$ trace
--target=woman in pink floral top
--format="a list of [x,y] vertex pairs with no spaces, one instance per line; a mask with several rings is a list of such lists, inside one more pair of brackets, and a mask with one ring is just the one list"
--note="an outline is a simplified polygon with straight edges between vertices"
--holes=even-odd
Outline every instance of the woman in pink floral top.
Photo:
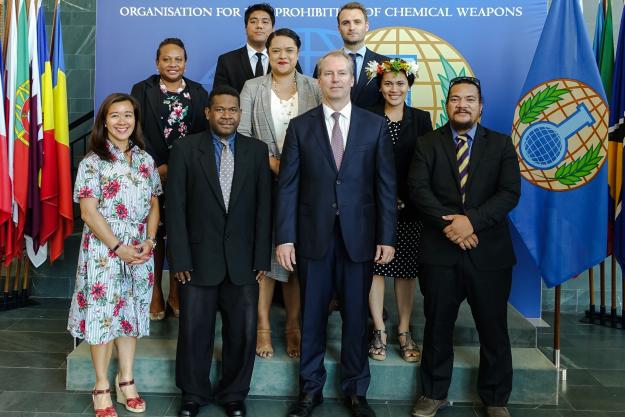
[[149,308],[154,280],[152,255],[159,218],[158,195],[162,193],[160,180],[152,158],[145,151],[139,123],[139,108],[135,99],[128,95],[115,93],[104,100],[96,117],[91,136],[90,151],[80,164],[75,186],[74,200],[80,204],[81,216],[85,223],[78,262],[76,284],[69,315],[68,328],[72,335],[85,340],[90,346],[96,377],[93,399],[96,415],[100,417],[116,415],[110,396],[108,371],[113,345],[118,349],[119,372],[116,378],[117,400],[125,404],[127,409],[134,412],[145,411],[145,403],[137,393],[133,378],[133,364],[136,339],[149,334]]

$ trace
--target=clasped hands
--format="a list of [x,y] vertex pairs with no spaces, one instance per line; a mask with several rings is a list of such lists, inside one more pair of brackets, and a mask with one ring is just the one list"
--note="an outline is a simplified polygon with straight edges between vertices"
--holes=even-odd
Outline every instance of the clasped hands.
[[469,250],[477,247],[479,241],[474,231],[472,224],[467,216],[458,214],[448,215],[442,216],[443,220],[451,222],[442,230],[445,235],[452,243],[457,244],[464,250]]
[[152,254],[153,246],[150,240],[146,240],[141,243],[134,245],[129,245],[123,244],[119,247],[115,253],[122,261],[130,265],[139,265],[144,263],[149,260]]

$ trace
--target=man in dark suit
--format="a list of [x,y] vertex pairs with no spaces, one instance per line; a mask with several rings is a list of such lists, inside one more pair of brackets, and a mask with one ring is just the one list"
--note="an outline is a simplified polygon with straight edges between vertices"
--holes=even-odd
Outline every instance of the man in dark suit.
[[[238,134],[236,130],[240,119],[239,95],[232,87],[222,86],[211,91],[206,111],[209,127],[205,132],[189,136],[175,145],[171,155],[169,169],[167,232],[171,254],[171,270],[182,284],[180,291],[180,319],[176,363],[176,384],[182,391],[181,417],[196,416],[200,406],[214,400],[223,405],[228,416],[245,416],[244,400],[249,391],[255,355],[258,290],[257,278],[270,267],[271,241],[271,215],[270,211],[271,179],[267,156],[267,147],[263,142]],[[216,310],[222,311],[222,377],[213,390],[209,377],[213,350]]]
[[370,380],[367,345],[368,296],[372,278],[372,261],[387,264],[394,256],[396,209],[396,183],[392,144],[384,119],[351,104],[350,89],[353,83],[352,61],[342,50],[327,53],[319,62],[319,83],[322,95],[322,105],[292,120],[287,131],[279,172],[276,211],[276,253],[279,264],[291,272],[296,262],[301,283],[302,331],[300,370],[300,399],[288,412],[288,417],[305,417],[311,414],[314,407],[322,401],[322,392],[326,377],[324,362],[328,308],[333,292],[338,293],[342,317],[341,387],[353,416],[369,417],[374,415],[365,398]]
[[[359,107],[368,108],[372,107],[379,103],[383,102],[379,89],[375,82],[369,82],[366,73],[366,66],[371,61],[381,62],[388,59],[387,57],[379,54],[367,48],[364,43],[365,35],[369,28],[369,23],[366,9],[361,3],[355,2],[351,2],[342,6],[339,10],[337,17],[338,29],[344,43],[343,49],[353,61],[354,65],[354,84],[351,90],[351,102]],[[318,78],[317,69],[315,67],[313,77]]]
[[[265,42],[272,32],[275,24],[275,15],[273,7],[266,3],[252,5],[247,8],[244,15],[247,43],[241,48],[219,55],[214,78],[213,87],[221,85],[229,85],[240,93],[246,81],[253,78],[265,75],[271,71]],[[296,66],[296,70],[301,73],[299,62]]]
[[408,179],[410,199],[421,215],[424,224],[420,260],[425,265],[420,278],[426,321],[421,369],[422,394],[411,411],[415,417],[431,417],[448,404],[446,400],[453,367],[453,328],[461,302],[466,298],[471,307],[480,339],[480,364],[478,378],[478,391],[489,417],[509,416],[506,406],[512,386],[512,359],[507,327],[507,304],[515,258],[508,227],[507,215],[516,205],[520,196],[520,175],[516,152],[510,137],[485,128],[478,123],[483,107],[479,80],[471,77],[459,77],[451,80],[446,105],[449,123],[421,138],[417,143]]

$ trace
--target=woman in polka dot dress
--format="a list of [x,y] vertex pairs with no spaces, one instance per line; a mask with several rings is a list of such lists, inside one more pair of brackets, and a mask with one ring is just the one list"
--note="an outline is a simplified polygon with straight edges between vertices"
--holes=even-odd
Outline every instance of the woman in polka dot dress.
[[369,352],[371,359],[384,360],[386,356],[387,336],[383,319],[384,277],[394,277],[395,294],[399,320],[397,331],[398,341],[403,359],[409,362],[417,362],[420,358],[420,352],[410,333],[410,320],[419,267],[417,256],[421,230],[421,224],[417,217],[415,210],[408,202],[408,191],[406,181],[417,138],[433,130],[429,112],[410,107],[405,104],[407,94],[414,82],[418,66],[414,61],[407,61],[400,59],[393,59],[379,63],[372,61],[367,66],[367,72],[370,79],[376,79],[385,102],[370,110],[385,117],[388,125],[394,149],[397,173],[398,207],[397,240],[395,258],[389,264],[374,264],[374,277],[369,299],[370,310],[374,325]]

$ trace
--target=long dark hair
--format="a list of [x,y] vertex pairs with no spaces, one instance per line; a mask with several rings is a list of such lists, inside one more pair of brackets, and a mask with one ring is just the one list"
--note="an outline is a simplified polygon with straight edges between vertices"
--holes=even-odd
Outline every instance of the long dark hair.
[[101,160],[111,161],[113,158],[108,148],[107,142],[108,136],[108,131],[106,127],[106,117],[111,106],[116,103],[128,101],[132,104],[135,120],[135,124],[134,129],[129,139],[129,144],[130,148],[136,146],[143,150],[145,147],[141,126],[141,117],[139,104],[135,98],[127,94],[121,93],[113,93],[106,97],[101,104],[96,116],[91,133],[89,145],[89,152],[92,152],[99,156]]

